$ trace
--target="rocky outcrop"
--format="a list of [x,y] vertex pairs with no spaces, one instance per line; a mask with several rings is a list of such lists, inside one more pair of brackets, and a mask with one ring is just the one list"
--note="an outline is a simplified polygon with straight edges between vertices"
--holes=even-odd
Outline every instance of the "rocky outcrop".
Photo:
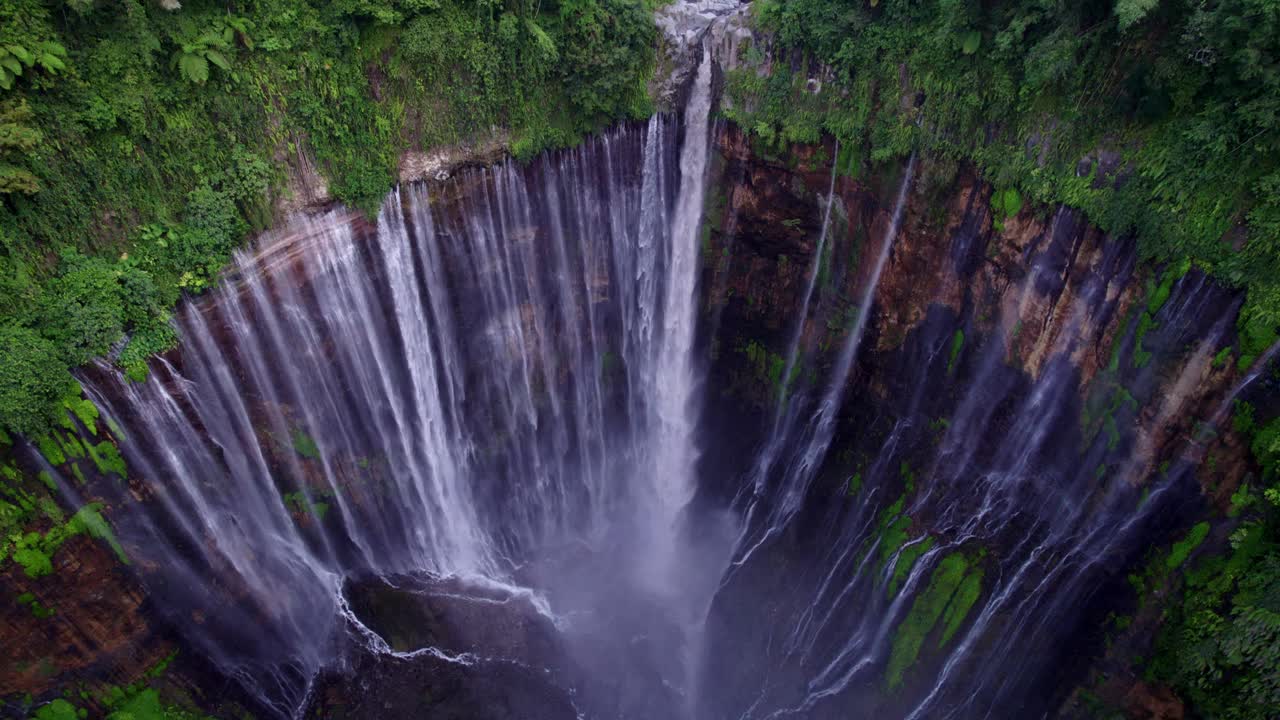
[[[876,363],[875,356],[899,354],[908,337],[925,331],[930,315],[942,311],[955,315],[951,331],[1009,337],[1001,361],[1036,378],[1051,359],[1065,352],[1078,371],[1081,400],[1107,371],[1163,389],[1144,410],[1144,424],[1155,418],[1162,429],[1146,427],[1148,454],[1187,435],[1186,414],[1206,420],[1240,374],[1232,363],[1212,362],[1212,355],[1235,340],[1232,322],[1240,298],[1198,272],[1139,265],[1132,241],[1107,236],[1066,208],[1028,208],[1015,217],[996,220],[990,206],[991,188],[967,169],[925,159],[910,194],[904,224],[893,245],[886,270],[875,289],[874,343],[866,363]],[[822,228],[827,192],[835,190],[828,231],[829,257],[819,262],[819,291],[834,299],[804,320],[801,336],[804,348],[829,349],[837,332],[828,331],[819,318],[847,308],[868,279],[857,263],[867,244],[885,242],[893,194],[903,168],[892,163],[864,180],[831,173],[831,146],[795,146],[779,152],[752,146],[752,139],[731,125],[719,135],[717,172],[724,179],[709,202],[708,235],[703,248],[705,307],[712,332],[712,372],[723,395],[743,390],[742,402],[766,403],[771,396],[746,376],[744,346],[753,340],[777,354],[793,326]],[[1161,278],[1192,307],[1176,307],[1177,296],[1155,306],[1152,315],[1188,313],[1141,335],[1142,348],[1126,368],[1112,356],[1133,353],[1138,321]],[[1149,371],[1148,356],[1169,354],[1170,334],[1197,340],[1210,355],[1177,353],[1175,367]],[[871,366],[860,378],[882,393],[892,384]],[[959,349],[958,363],[971,351],[971,340]]]
[[[22,529],[28,546],[37,548],[49,563],[20,561],[16,552],[0,558],[0,643],[6,650],[0,665],[0,717],[26,718],[38,712],[82,713],[80,717],[102,717],[116,710],[141,707],[239,717],[261,708],[186,642],[169,609],[160,606],[141,581],[153,569],[136,562],[136,547],[121,544],[108,524],[99,524],[124,502],[151,501],[145,485],[132,485],[116,448],[116,433],[87,404],[77,408],[79,422],[67,420],[77,431],[55,430],[36,447],[21,441],[3,448],[4,478],[0,485],[5,498],[39,508],[42,517],[25,519]],[[201,622],[200,616],[177,617],[178,622]]]
[[371,720],[390,717],[427,717],[445,720],[573,720],[578,716],[569,696],[543,679],[535,670],[511,664],[493,663],[477,666],[443,659],[428,653],[404,657],[372,654],[358,649],[344,672],[327,672],[317,680],[307,717],[341,720]]
[[650,94],[660,109],[668,112],[680,108],[686,90],[703,58],[702,48],[706,48],[720,70],[737,66],[739,49],[753,34],[748,23],[749,4],[738,0],[698,0],[691,2],[671,2],[662,6],[655,12],[655,21],[662,33],[658,53],[658,63],[649,85]]
[[443,582],[424,577],[404,576],[348,583],[345,593],[353,614],[348,620],[352,645],[344,665],[325,671],[317,680],[304,716],[349,720],[400,717],[456,718],[460,720],[571,720],[579,716],[572,698],[547,664],[565,658],[554,627],[525,599],[456,582]]

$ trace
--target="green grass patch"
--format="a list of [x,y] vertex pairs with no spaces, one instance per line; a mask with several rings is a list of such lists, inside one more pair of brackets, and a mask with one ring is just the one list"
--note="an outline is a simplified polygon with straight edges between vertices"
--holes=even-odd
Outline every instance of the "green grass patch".
[[0,544],[0,563],[8,556],[17,564],[21,566],[28,577],[37,578],[53,573],[52,557],[62,545],[70,538],[83,533],[107,542],[122,563],[128,564],[129,560],[107,523],[100,513],[101,504],[91,503],[83,507],[64,523],[57,523],[44,533],[34,531],[13,533]]
[[973,567],[964,577],[948,605],[942,619],[943,627],[938,643],[940,649],[946,646],[963,624],[973,606],[981,594],[982,588],[983,571],[981,567]]
[[[327,502],[314,500],[301,491],[291,492],[282,495],[282,500],[291,513],[299,515],[309,515],[322,523],[331,506]],[[327,493],[319,493],[323,496]]]

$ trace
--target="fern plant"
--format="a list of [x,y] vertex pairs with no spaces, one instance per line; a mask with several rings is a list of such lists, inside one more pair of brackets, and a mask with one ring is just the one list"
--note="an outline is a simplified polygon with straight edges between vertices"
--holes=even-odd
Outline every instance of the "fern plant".
[[34,115],[24,100],[16,105],[8,103],[0,103],[0,195],[18,192],[30,195],[40,190],[37,178],[28,170],[19,164],[41,141],[43,137],[39,130],[29,125]]
[[230,71],[231,64],[223,51],[230,49],[230,43],[226,41],[220,33],[208,32],[180,45],[180,49],[175,52],[172,63],[179,71],[183,78],[196,84],[204,84],[209,77],[211,63],[225,71]]
[[40,41],[29,46],[17,44],[0,45],[0,89],[11,89],[16,79],[22,76],[26,70],[36,67],[54,75],[65,69],[66,48],[59,43],[51,41]]
[[234,49],[234,44],[238,40],[248,48],[253,49],[253,42],[248,33],[253,27],[253,22],[245,18],[229,16],[219,19],[213,28],[193,38],[179,42],[180,46],[173,56],[172,65],[177,68],[184,79],[197,84],[203,84],[208,81],[211,64],[227,72],[231,72],[231,62],[227,55]]

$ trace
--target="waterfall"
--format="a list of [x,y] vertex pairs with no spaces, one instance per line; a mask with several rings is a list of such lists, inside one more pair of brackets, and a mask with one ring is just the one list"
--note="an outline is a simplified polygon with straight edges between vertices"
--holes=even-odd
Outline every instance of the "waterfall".
[[[903,218],[904,200],[915,168],[912,158],[898,190],[885,239],[862,253],[858,316],[835,354],[822,395],[808,401],[798,392],[772,435],[765,436],[746,480],[745,526],[710,613],[705,667],[713,693],[702,701],[703,716],[719,718],[833,717],[854,712],[905,718],[1043,717],[1055,700],[1044,691],[1060,682],[1061,663],[1078,650],[1102,589],[1143,558],[1154,528],[1167,527],[1194,486],[1198,447],[1152,434],[1199,402],[1195,389],[1228,336],[1240,301],[1194,270],[1176,282],[1144,339],[1130,322],[1117,336],[1117,361],[1082,389],[1077,358],[1097,340],[1097,319],[1115,311],[1118,293],[1133,273],[1133,245],[1122,241],[1098,241],[1071,210],[1059,209],[1024,253],[1027,272],[1010,287],[985,338],[967,326],[974,348],[962,383],[952,383],[955,347],[945,310],[936,310],[890,358],[911,360],[891,368],[873,365],[877,380],[893,390],[886,400],[859,398],[847,388],[851,369],[873,318],[868,313]],[[943,591],[950,623],[921,615],[922,598]],[[1209,405],[1211,418],[1257,375],[1257,364]],[[748,673],[720,668],[712,657],[751,656],[760,666]],[[1037,333],[1017,351],[1041,361],[1036,369],[1009,366],[1022,332]],[[1023,329],[1026,319],[1052,317],[1053,332]],[[850,412],[850,403],[870,403],[884,415]],[[1134,361],[1138,341],[1157,362]],[[1064,260],[1092,254],[1083,271]],[[952,242],[975,248],[960,230]],[[767,598],[759,607],[740,598]]]
[[[442,185],[405,187],[387,197],[374,223],[340,209],[298,219],[235,257],[233,270],[211,295],[185,305],[176,318],[182,349],[152,362],[150,380],[135,384],[104,364],[83,375],[85,389],[125,437],[121,447],[151,496],[139,512],[121,513],[118,530],[148,568],[151,590],[178,616],[200,613],[206,620],[187,629],[200,649],[282,712],[298,706],[308,678],[333,657],[343,576],[417,572],[517,585],[517,570],[569,543],[584,542],[609,557],[616,573],[649,573],[649,540],[665,540],[664,568],[674,555],[675,518],[693,491],[696,374],[693,360],[699,224],[705,183],[711,63],[704,57],[684,120],[685,145],[677,149],[674,121],[657,115],[646,126],[621,128],[523,169],[509,162],[487,170],[467,170]],[[538,591],[555,596],[554,579]]]
[[839,140],[834,145],[831,175],[819,235],[807,275],[808,279],[786,352],[786,362],[782,374],[783,381],[780,386],[773,421],[775,433],[786,399],[792,373],[798,359],[804,329],[813,295],[824,259],[832,209],[835,203],[835,188],[839,167]]
[[662,336],[655,349],[658,356],[650,383],[656,394],[652,453],[654,462],[651,469],[658,505],[649,552],[658,564],[656,572],[666,576],[660,583],[675,581],[669,574],[676,551],[676,516],[693,495],[696,452],[693,441],[698,419],[694,402],[696,379],[692,359],[696,318],[699,242],[706,182],[707,148],[711,102],[711,51],[705,46],[684,113],[685,138],[680,154],[680,191],[672,220],[667,285],[662,304]]
[[[859,299],[857,319],[849,330],[828,380],[827,388],[807,421],[802,423],[799,403],[792,404],[780,422],[776,418],[743,491],[753,490],[746,512],[747,520],[743,527],[744,534],[738,543],[734,565],[739,566],[749,558],[754,550],[784,528],[798,510],[806,492],[830,446],[835,427],[835,420],[848,383],[848,379],[872,310],[872,301],[903,220],[909,190],[914,177],[915,155],[909,161],[897,192],[889,223]],[[782,453],[788,453],[790,461],[777,485],[776,495],[770,495],[767,487]],[[819,262],[815,260],[810,273],[816,275]],[[779,405],[787,404],[787,398],[779,396]],[[806,293],[806,305],[811,291],[812,279]],[[824,237],[829,216],[824,216]]]

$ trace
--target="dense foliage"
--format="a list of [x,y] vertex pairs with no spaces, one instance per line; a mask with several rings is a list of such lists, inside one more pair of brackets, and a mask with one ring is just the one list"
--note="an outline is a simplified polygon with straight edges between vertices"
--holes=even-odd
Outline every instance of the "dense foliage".
[[[1252,452],[1262,467],[1262,477],[1235,494],[1232,512],[1240,521],[1229,538],[1229,548],[1222,554],[1209,554],[1193,563],[1187,573],[1181,598],[1170,605],[1148,674],[1154,679],[1170,683],[1201,716],[1213,720],[1260,720],[1271,717],[1280,704],[1280,418],[1258,426],[1251,404],[1238,403],[1234,428],[1249,438]],[[1208,524],[1204,522],[1173,548],[1168,562],[1181,562],[1187,555],[1179,550],[1203,541]]]
[[[856,172],[860,157],[876,162],[921,150],[972,161],[998,189],[1015,188],[1034,202],[1064,202],[1080,208],[1105,230],[1138,236],[1149,259],[1177,261],[1189,259],[1229,283],[1249,288],[1249,303],[1241,319],[1241,357],[1250,360],[1275,339],[1280,316],[1280,5],[1270,0],[1018,0],[997,3],[961,0],[761,0],[754,4],[759,23],[777,33],[780,46],[799,50],[764,73],[766,56],[753,48],[730,79],[731,117],[771,142],[816,141],[823,131],[840,138],[846,168]],[[814,84],[816,61],[832,73]]]
[[0,372],[0,426],[30,434],[47,429],[70,383],[68,369],[109,353],[133,374],[145,373],[144,357],[173,344],[169,313],[181,293],[203,290],[249,231],[267,226],[288,164],[314,157],[335,198],[371,211],[394,182],[397,159],[404,148],[505,137],[518,157],[572,141],[608,121],[650,112],[644,87],[652,62],[654,28],[642,0],[342,0],[279,0],[224,2],[201,0],[0,0],[0,348],[7,360]]

